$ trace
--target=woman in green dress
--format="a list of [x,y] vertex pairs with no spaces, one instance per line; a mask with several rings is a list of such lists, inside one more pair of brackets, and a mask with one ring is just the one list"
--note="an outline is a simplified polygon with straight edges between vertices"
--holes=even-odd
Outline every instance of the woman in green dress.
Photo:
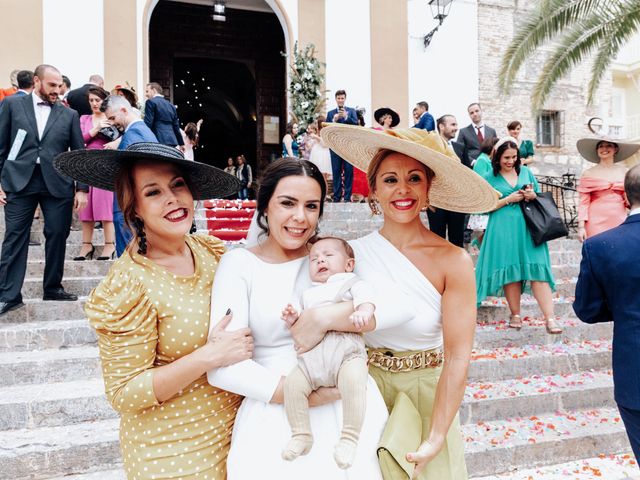
[[508,135],[516,139],[520,155],[521,165],[528,165],[534,162],[535,158],[535,153],[533,143],[531,140],[520,139],[520,137],[522,126],[521,122],[516,120],[511,122],[507,125]]
[[502,195],[497,208],[490,213],[489,220],[476,267],[477,295],[478,304],[488,296],[505,296],[511,313],[509,327],[519,329],[523,326],[520,314],[520,302],[522,291],[532,291],[544,316],[547,332],[553,334],[558,334],[562,332],[554,316],[552,293],[554,283],[547,244],[535,245],[526,225],[519,203],[535,199],[540,190],[534,175],[526,166],[522,166],[518,147],[513,138],[507,137],[500,140],[496,145],[492,160],[493,169],[483,177]]

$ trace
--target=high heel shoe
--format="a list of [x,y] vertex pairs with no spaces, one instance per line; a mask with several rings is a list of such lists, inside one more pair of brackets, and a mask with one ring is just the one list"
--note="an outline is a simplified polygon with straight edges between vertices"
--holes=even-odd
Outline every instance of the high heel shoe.
[[[116,250],[114,249],[110,256],[106,256],[100,255],[102,256],[97,257],[97,260],[104,261],[108,260],[112,260],[116,259]],[[115,247],[115,242],[105,242],[105,246],[108,245],[114,245]]]
[[512,329],[520,330],[523,326],[521,318],[522,317],[518,314],[513,314],[515,315],[510,315],[509,324],[508,323],[509,328],[514,328]]
[[550,334],[555,335],[560,334],[564,331],[563,330],[559,325],[556,319],[552,317],[545,319],[545,325],[547,333]]
[[76,261],[82,261],[89,260],[93,259],[95,252],[95,246],[90,242],[82,242],[84,246],[85,245],[91,245],[91,250],[83,256],[82,255],[74,257],[73,260]]

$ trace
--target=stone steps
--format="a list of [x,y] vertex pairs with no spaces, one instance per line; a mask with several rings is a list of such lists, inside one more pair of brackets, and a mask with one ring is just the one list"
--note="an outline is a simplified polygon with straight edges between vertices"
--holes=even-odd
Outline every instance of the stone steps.
[[[477,314],[477,321],[481,324],[497,320],[509,320],[510,312],[507,306],[506,300],[503,298],[490,301],[486,300],[478,307]],[[556,317],[567,318],[576,317],[572,307],[573,297],[563,298],[556,297],[554,300],[554,313]],[[521,317],[540,317],[541,313],[539,308],[533,297],[523,295],[521,303]]]
[[118,439],[118,418],[70,425],[6,431],[0,432],[0,469],[3,478],[15,480],[28,479],[42,479],[69,474],[111,469],[120,462],[120,453]]
[[38,322],[7,324],[0,324],[0,352],[57,349],[96,344],[96,333],[85,318],[78,320],[54,320]]
[[602,454],[627,453],[630,449],[625,431],[617,410],[613,408],[594,408],[589,410],[559,412],[552,415],[544,415],[493,421],[487,421],[464,425],[462,428],[465,439],[465,457],[470,475],[477,476],[507,472],[515,466],[525,465],[529,467],[569,461],[579,458],[587,458]]
[[472,358],[468,373],[469,382],[492,382],[529,376],[532,371],[539,375],[553,375],[599,369],[611,364],[611,340],[606,340],[569,343],[557,343],[541,345],[525,345],[514,347],[502,347],[494,349],[473,349]]
[[[80,297],[83,296],[87,296],[98,284],[104,277],[99,275],[98,276],[64,277],[62,283],[67,292],[75,294]],[[43,294],[42,277],[26,277],[22,289],[23,298],[32,299],[42,298]]]
[[17,385],[0,388],[0,431],[33,428],[62,426],[100,420],[117,418],[117,414],[107,401],[104,392],[104,385],[101,377],[88,380],[75,380],[66,382],[24,385]]
[[0,387],[31,384],[42,384],[86,379],[101,378],[101,369],[97,347],[91,346],[82,346],[64,349],[53,349],[37,351],[17,352],[12,351],[0,353]]
[[0,316],[0,325],[7,324],[27,322],[36,322],[85,318],[83,307],[86,300],[86,296],[82,296],[76,301],[44,301],[40,298],[24,299],[25,306],[9,312],[4,315]]
[[63,477],[57,477],[49,480],[126,480],[126,475],[123,469],[119,468],[120,469],[113,469],[100,471],[93,473],[89,473],[74,475],[66,475]]
[[[63,280],[67,277],[78,277],[95,276],[104,277],[107,273],[114,262],[110,260],[104,261],[91,260],[85,261],[80,261],[66,260],[64,267],[64,275]],[[33,277],[42,278],[45,264],[44,259],[36,260],[34,259],[27,262],[26,278]]]
[[543,467],[519,469],[515,467],[507,473],[480,477],[470,477],[476,480],[594,480],[599,478],[609,480],[640,480],[640,475],[638,471],[638,465],[632,454],[622,454],[616,455],[612,454],[551,465]]

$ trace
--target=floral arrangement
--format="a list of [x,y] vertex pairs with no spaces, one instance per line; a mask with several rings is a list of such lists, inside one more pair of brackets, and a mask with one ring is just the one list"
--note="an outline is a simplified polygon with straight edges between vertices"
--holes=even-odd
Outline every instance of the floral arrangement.
[[295,43],[291,59],[291,78],[288,90],[291,96],[291,114],[303,132],[309,124],[316,120],[325,103],[324,93],[321,89],[325,76],[323,70],[324,64],[315,59],[315,48],[314,44],[309,44],[301,51]]

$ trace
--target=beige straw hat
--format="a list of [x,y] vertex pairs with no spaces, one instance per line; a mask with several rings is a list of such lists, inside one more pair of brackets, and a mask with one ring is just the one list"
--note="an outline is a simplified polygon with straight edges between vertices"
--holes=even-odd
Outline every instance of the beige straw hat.
[[465,213],[482,213],[494,210],[500,194],[490,186],[484,179],[467,167],[463,165],[438,134],[415,128],[381,131],[354,126],[329,123],[321,131],[322,139],[329,148],[360,170],[367,172],[369,164],[376,153],[383,148],[404,154],[421,162],[431,169],[435,174],[429,193],[429,201],[432,206],[448,210]]
[[597,154],[597,144],[604,141],[617,145],[619,149],[614,158],[614,162],[619,162],[627,159],[640,149],[640,144],[621,140],[613,139],[606,137],[590,137],[586,138],[578,139],[576,146],[578,151],[583,158],[592,163],[599,163],[600,160]]

